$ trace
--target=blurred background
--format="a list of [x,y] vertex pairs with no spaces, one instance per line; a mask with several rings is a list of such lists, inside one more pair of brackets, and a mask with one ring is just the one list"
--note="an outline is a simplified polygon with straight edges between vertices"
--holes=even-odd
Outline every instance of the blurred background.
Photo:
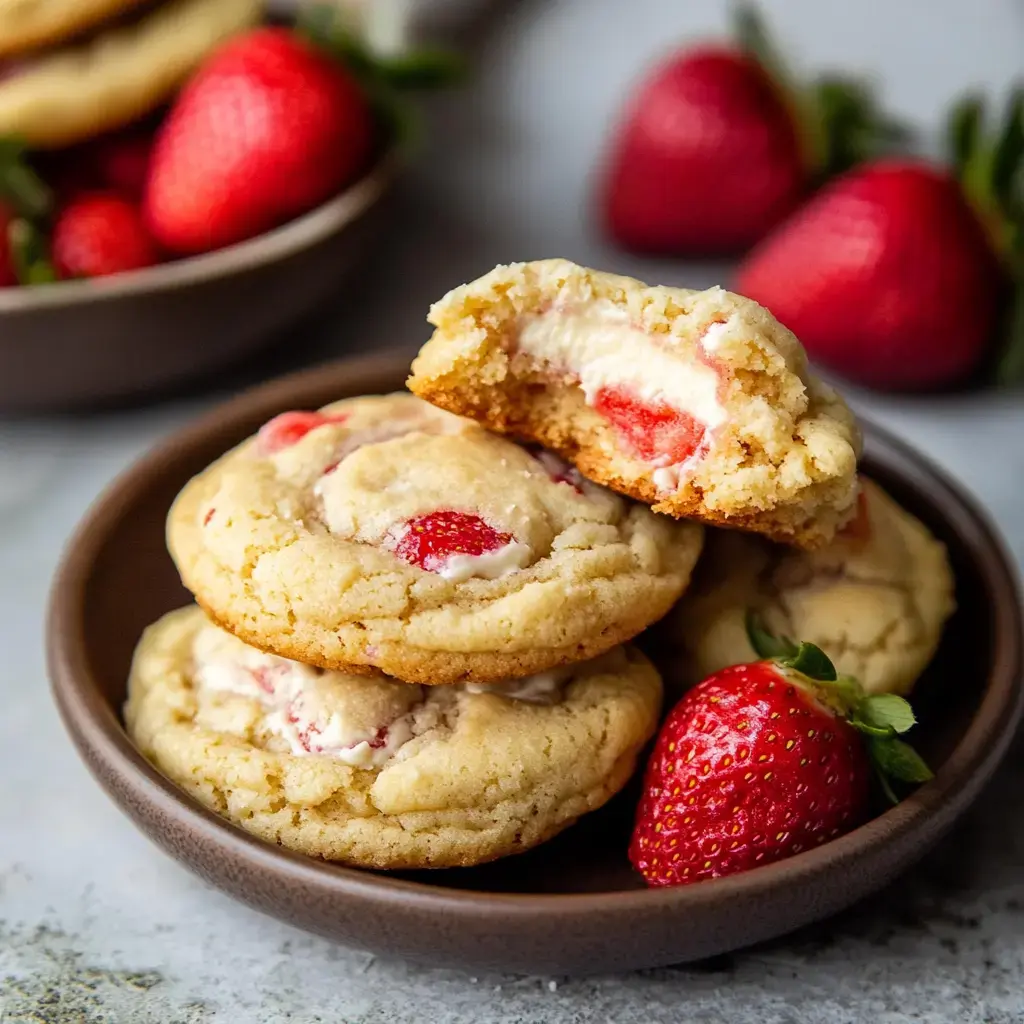
[[[152,445],[237,390],[319,361],[386,349],[414,351],[428,338],[427,307],[447,290],[502,263],[556,256],[659,283],[700,288],[745,277],[780,318],[794,327],[857,410],[899,433],[965,483],[991,511],[1019,561],[1024,559],[1024,397],[1019,386],[995,383],[995,368],[1012,349],[1015,280],[1019,278],[1017,217],[1024,205],[1024,128],[1011,96],[1024,77],[1023,0],[772,0],[757,8],[786,69],[772,62],[772,84],[692,76],[693,47],[711,39],[746,60],[733,41],[733,12],[725,2],[664,0],[365,0],[345,6],[344,32],[334,38],[371,115],[369,132],[350,94],[324,82],[336,116],[326,122],[270,114],[252,89],[215,108],[220,37],[245,37],[257,19],[249,0],[163,0],[75,26],[68,39],[50,25],[26,48],[15,30],[19,3],[0,0],[0,216],[8,251],[0,245],[0,374],[0,672],[0,747],[9,751],[0,792],[0,816],[40,778],[61,778],[75,816],[48,823],[62,836],[124,851],[125,878],[155,900],[176,898],[150,876],[166,870],[90,782],[63,735],[46,693],[41,633],[47,589],[62,546],[90,502],[113,477]],[[927,156],[931,186],[870,187],[858,218],[836,219],[783,247],[773,239],[835,184],[825,183],[814,109],[794,98],[824,73],[868,81],[878,109],[907,129],[898,147]],[[17,882],[46,808],[27,801],[20,841],[0,825],[0,865],[14,863],[3,909],[12,921],[42,921],[59,897],[83,929],[95,920],[95,896],[60,848],[37,853],[58,892]],[[754,223],[714,168],[715,153],[736,167],[750,211],[763,199],[767,153],[791,169],[791,180],[755,234],[725,254],[677,224],[679,210],[715,211],[741,225]],[[99,58],[71,65],[52,56],[128,26],[130,62],[144,71],[122,80]],[[875,140],[860,113],[831,96],[854,155],[868,157]],[[284,957],[219,923],[220,902],[201,923],[262,962]],[[945,170],[947,125],[956,107],[963,176]],[[131,25],[167,10],[140,62]],[[722,196],[688,203],[657,193],[677,172],[687,198],[721,185]],[[207,913],[209,896],[197,888],[193,903],[153,910],[153,918]],[[407,51],[430,45],[466,58],[466,74],[436,49],[404,62]],[[609,167],[618,153],[624,168],[613,218]],[[677,226],[652,252],[649,218]],[[399,151],[396,136],[412,110],[420,127]],[[978,93],[991,101],[986,126],[964,97]],[[115,920],[118,948],[146,939]],[[303,173],[330,163],[324,152],[349,154],[325,176]],[[819,318],[794,291],[844,315]],[[373,64],[359,38],[363,16],[370,18]],[[215,32],[205,18],[214,4],[226,19]],[[71,10],[94,9],[93,0],[67,0]],[[114,120],[140,123],[124,136]],[[299,68],[299,85],[317,76]]]

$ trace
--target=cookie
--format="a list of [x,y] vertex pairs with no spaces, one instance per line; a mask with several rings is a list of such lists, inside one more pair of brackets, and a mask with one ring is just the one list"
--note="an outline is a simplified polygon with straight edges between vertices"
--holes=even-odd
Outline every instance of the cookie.
[[145,2],[145,0],[0,0],[0,59],[63,41]]
[[168,518],[168,543],[184,583],[214,620],[253,646],[305,663],[334,669],[377,669],[409,683],[438,684],[524,676],[599,654],[635,635],[666,613],[686,587],[702,543],[702,528],[663,517],[590,482],[549,452],[533,452],[405,394],[346,399],[318,412],[286,412],[190,482],[177,499]]
[[757,659],[745,633],[746,610],[757,612],[771,632],[820,645],[842,673],[856,676],[869,692],[907,694],[936,651],[945,622],[954,610],[954,578],[945,548],[922,523],[898,505],[876,484],[864,479],[858,516],[829,546],[806,554],[763,542],[759,538],[721,531],[709,531],[706,551],[692,589],[663,623],[663,631],[691,685],[724,667]]
[[414,393],[444,409],[474,418],[489,428],[540,443],[566,457],[589,478],[653,506],[656,511],[750,531],[809,548],[826,543],[853,514],[860,437],[852,415],[839,395],[808,372],[805,354],[796,338],[756,303],[716,287],[704,291],[646,286],[636,280],[588,270],[561,259],[499,267],[483,278],[452,291],[432,307],[429,318],[436,330],[415,361],[408,385]]
[[163,104],[220,43],[261,20],[263,0],[169,0],[154,9],[147,9],[137,20],[98,32],[78,43],[7,66],[0,74],[0,135],[17,135],[36,148],[55,148],[79,142],[134,121]]
[[662,686],[655,668],[640,653],[623,647],[544,679],[476,686],[425,687],[314,669],[256,651],[209,623],[200,610],[190,606],[168,614],[144,634],[134,658],[125,715],[128,731],[140,750],[161,772],[204,805],[262,839],[305,854],[362,867],[383,869],[468,866],[526,850],[548,839],[615,795],[633,773],[638,753],[656,729]]

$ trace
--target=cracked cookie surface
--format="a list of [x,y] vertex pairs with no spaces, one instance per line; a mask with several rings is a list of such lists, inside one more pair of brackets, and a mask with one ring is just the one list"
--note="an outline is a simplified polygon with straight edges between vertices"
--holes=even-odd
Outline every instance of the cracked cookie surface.
[[944,624],[954,609],[954,579],[945,548],[922,524],[871,481],[864,478],[857,516],[831,544],[811,554],[788,550],[753,537],[709,530],[706,552],[692,589],[663,623],[666,642],[676,648],[686,683],[693,684],[726,666],[757,660],[745,633],[746,610],[757,611],[770,631],[821,646],[842,673],[856,676],[869,692],[907,694],[936,651]]
[[616,794],[634,771],[637,754],[656,729],[662,686],[657,671],[639,652],[622,647],[537,681],[432,688],[314,669],[259,652],[213,625],[196,606],[169,613],[145,632],[134,657],[125,716],[129,733],[144,755],[195,799],[260,838],[306,854],[357,866],[383,869],[466,866],[521,852],[548,839]]
[[413,364],[410,390],[440,407],[475,419],[491,429],[537,442],[560,453],[591,479],[651,505],[659,512],[759,533],[807,548],[825,544],[853,513],[860,436],[852,415],[836,392],[809,373],[805,353],[796,338],[757,303],[715,287],[704,291],[657,287],[556,259],[499,267],[481,279],[453,290],[433,306],[428,317],[436,330]]
[[284,413],[186,485],[168,516],[168,543],[184,583],[215,621],[255,647],[326,669],[380,670],[401,680],[429,685],[520,677],[599,654],[635,635],[665,614],[686,587],[704,538],[700,526],[671,520],[592,483],[547,452],[533,452],[406,394],[346,399],[320,411]]

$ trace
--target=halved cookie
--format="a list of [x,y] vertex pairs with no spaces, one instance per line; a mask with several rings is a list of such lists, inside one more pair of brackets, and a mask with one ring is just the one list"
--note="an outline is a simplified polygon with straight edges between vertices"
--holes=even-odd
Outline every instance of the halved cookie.
[[216,47],[229,38],[260,20],[264,0],[170,0],[158,7],[145,10],[137,19],[99,32],[65,48],[17,62],[0,71],[0,135],[16,135],[35,148],[56,148],[90,138],[134,121],[162,105]]
[[589,270],[562,259],[499,267],[481,279],[452,291],[432,307],[429,318],[437,329],[414,363],[409,389],[441,408],[474,418],[491,429],[535,441],[560,453],[591,479],[653,506],[656,511],[761,533],[780,541],[811,547],[825,543],[853,515],[860,435],[843,399],[808,372],[805,354],[796,338],[757,304],[716,287],[702,292],[644,285],[632,279]]
[[254,650],[210,624],[197,607],[170,612],[145,632],[134,657],[125,716],[128,731],[144,755],[195,799],[256,836],[307,855],[377,869],[467,866],[524,851],[542,842],[609,800],[631,777],[640,750],[656,729],[662,686],[655,668],[635,650],[619,647],[595,661],[572,665],[554,679],[487,686],[420,687],[390,680],[319,671]]
[[662,516],[586,480],[550,452],[532,451],[406,394],[348,399],[314,412],[285,412],[187,484],[170,511],[167,541],[184,582],[215,621],[252,645],[309,664],[338,669],[378,669],[407,682],[432,684],[520,677],[597,655],[634,636],[665,614],[685,589],[701,548],[703,529]]

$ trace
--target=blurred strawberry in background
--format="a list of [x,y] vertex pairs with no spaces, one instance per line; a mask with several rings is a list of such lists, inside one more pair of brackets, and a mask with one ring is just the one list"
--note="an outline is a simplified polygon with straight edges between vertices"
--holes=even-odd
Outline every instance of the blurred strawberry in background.
[[373,52],[343,11],[332,3],[305,6],[295,27],[263,26],[242,31],[214,49],[167,107],[115,132],[56,151],[29,153],[20,139],[0,138],[0,198],[9,203],[1,213],[0,287],[106,276],[147,267],[165,259],[205,253],[254,238],[314,209],[355,182],[385,150],[399,150],[415,122],[409,92],[444,87],[464,77],[464,62],[449,51],[430,49],[403,50],[386,56]]
[[204,252],[250,238],[318,205],[351,181],[367,164],[375,140],[374,117],[359,81],[340,63],[286,29],[263,28],[239,37],[222,48],[187,86],[158,134],[144,197],[145,218],[154,236],[169,250],[181,253]]
[[790,213],[816,184],[889,146],[903,136],[900,127],[879,113],[869,90],[862,82],[833,76],[802,86],[791,81],[752,8],[742,7],[736,11],[736,42],[684,49],[669,57],[640,85],[613,140],[599,195],[601,219],[609,236],[618,244],[633,251],[681,255],[726,255],[745,250]]
[[1009,285],[1021,276],[1024,239],[1024,92],[1012,96],[996,138],[985,134],[983,102],[973,97],[958,105],[951,118],[951,170],[922,161],[882,161],[866,164],[828,186],[766,239],[741,263],[734,287],[767,307],[800,338],[812,358],[855,382],[886,390],[929,390],[964,383],[994,356],[999,356],[998,378],[1007,383],[1024,376],[1024,311]]
[[5,204],[0,203],[0,287],[15,285],[17,281],[11,250],[10,229],[14,218],[12,210]]
[[64,279],[101,277],[155,265],[160,259],[159,250],[144,225],[137,205],[126,198],[112,193],[85,193],[76,197],[59,212],[52,230],[52,259],[58,275]]

